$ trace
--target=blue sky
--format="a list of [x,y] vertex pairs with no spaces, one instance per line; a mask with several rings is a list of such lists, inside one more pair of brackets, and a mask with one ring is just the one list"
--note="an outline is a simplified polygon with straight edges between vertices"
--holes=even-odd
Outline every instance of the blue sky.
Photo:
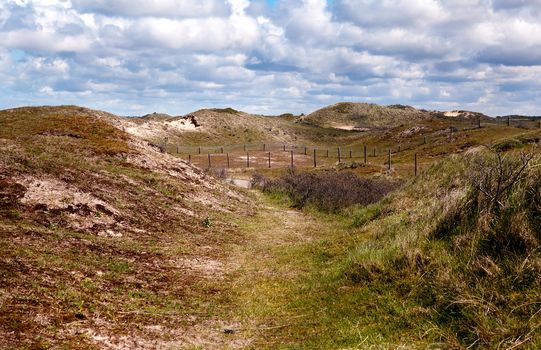
[[421,108],[445,110],[462,109],[481,111],[490,115],[517,114],[541,115],[541,0],[333,0],[206,0],[0,0],[0,108],[33,105],[77,104],[125,115],[139,115],[155,111],[173,114],[184,114],[203,107],[230,107],[254,113],[275,114],[286,112],[307,113],[326,105],[342,101],[369,102],[384,104],[408,104]]

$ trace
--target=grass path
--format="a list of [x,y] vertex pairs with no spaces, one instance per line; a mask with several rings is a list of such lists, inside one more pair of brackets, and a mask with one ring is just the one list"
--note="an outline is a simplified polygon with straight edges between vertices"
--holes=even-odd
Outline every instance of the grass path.
[[252,217],[248,217],[237,223],[246,237],[246,244],[235,246],[227,265],[234,267],[227,278],[232,284],[228,298],[230,305],[221,317],[226,320],[218,323],[226,329],[231,329],[235,333],[222,336],[216,348],[288,349],[293,348],[337,348],[331,329],[335,326],[341,328],[340,324],[330,325],[325,322],[334,322],[334,315],[328,315],[328,306],[334,303],[326,298],[332,297],[338,287],[342,285],[341,277],[336,278],[337,270],[331,259],[335,255],[342,255],[347,246],[342,238],[348,232],[345,223],[316,214],[290,209],[287,204],[253,191],[261,205],[256,215]]
[[[232,246],[230,255],[225,264],[229,267],[225,281],[224,296],[217,308],[216,321],[199,330],[207,333],[203,349],[406,349],[426,348],[423,334],[418,334],[419,328],[405,321],[405,316],[414,306],[400,300],[392,284],[354,284],[344,273],[350,265],[352,251],[370,240],[370,233],[361,228],[352,228],[352,218],[342,215],[327,215],[316,212],[292,210],[284,199],[270,198],[254,190],[259,206],[256,215],[243,218],[236,222],[245,239],[243,244]],[[225,329],[231,330],[233,334],[225,334]]]
[[270,200],[260,193],[254,192],[262,204],[256,216],[238,224],[247,236],[246,245],[238,247],[233,257],[238,265],[238,269],[232,273],[234,283],[233,288],[234,300],[236,300],[235,315],[241,325],[237,336],[250,340],[251,346],[256,348],[267,347],[274,348],[287,341],[283,337],[289,328],[304,323],[319,310],[291,310],[288,295],[292,287],[302,275],[310,272],[309,256],[298,252],[304,249],[321,233],[320,223],[314,218],[297,210],[293,210]]

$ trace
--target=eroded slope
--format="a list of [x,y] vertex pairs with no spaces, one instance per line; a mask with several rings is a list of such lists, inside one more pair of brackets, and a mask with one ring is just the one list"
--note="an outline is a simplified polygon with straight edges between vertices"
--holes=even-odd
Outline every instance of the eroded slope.
[[228,268],[224,263],[226,245],[238,243],[243,239],[227,218],[250,214],[250,200],[235,190],[214,180],[195,168],[158,150],[146,142],[121,130],[122,120],[111,114],[75,107],[22,108],[0,111],[0,315],[0,348],[41,348],[52,344],[72,348],[99,348],[124,347],[149,348],[201,344],[206,337],[189,330],[213,320],[213,300],[226,296],[221,282]]

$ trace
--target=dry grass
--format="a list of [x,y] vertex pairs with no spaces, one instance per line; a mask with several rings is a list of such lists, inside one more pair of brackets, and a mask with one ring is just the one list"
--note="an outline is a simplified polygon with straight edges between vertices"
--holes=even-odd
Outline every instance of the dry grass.
[[135,348],[157,348],[201,345],[221,334],[210,321],[222,313],[215,308],[228,298],[227,284],[222,283],[229,268],[224,263],[229,246],[242,243],[243,238],[230,222],[234,217],[250,214],[249,199],[190,166],[158,151],[112,126],[116,121],[114,116],[75,107],[45,107],[0,111],[0,285],[0,347],[13,349],[66,348],[109,348],[113,346]]

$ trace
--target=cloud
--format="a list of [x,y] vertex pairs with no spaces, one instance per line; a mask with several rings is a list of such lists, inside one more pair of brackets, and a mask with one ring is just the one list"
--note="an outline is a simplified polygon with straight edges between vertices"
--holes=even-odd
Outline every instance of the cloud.
[[107,109],[122,114],[149,112],[158,109],[174,114],[186,113],[204,106],[231,106],[257,113],[308,112],[325,104],[345,100],[410,104],[425,108],[470,108],[495,114],[516,113],[541,108],[541,97],[534,93],[541,87],[541,48],[540,0],[445,0],[277,0],[271,4],[265,0],[117,0],[7,0],[0,3],[0,76],[6,88],[0,94],[0,107],[41,103],[59,104],[72,103]]
[[203,1],[195,0],[119,0],[112,1],[106,0],[72,0],[73,8],[84,13],[96,13],[109,16],[151,17],[164,17],[168,18],[172,17],[183,18],[206,17],[223,17],[229,15],[230,9],[224,1],[214,0],[207,0]]
[[349,21],[361,26],[374,28],[381,27],[397,27],[426,26],[446,18],[446,13],[439,1],[431,0],[383,0],[379,1],[367,0],[344,0],[335,2],[335,10],[338,18]]

